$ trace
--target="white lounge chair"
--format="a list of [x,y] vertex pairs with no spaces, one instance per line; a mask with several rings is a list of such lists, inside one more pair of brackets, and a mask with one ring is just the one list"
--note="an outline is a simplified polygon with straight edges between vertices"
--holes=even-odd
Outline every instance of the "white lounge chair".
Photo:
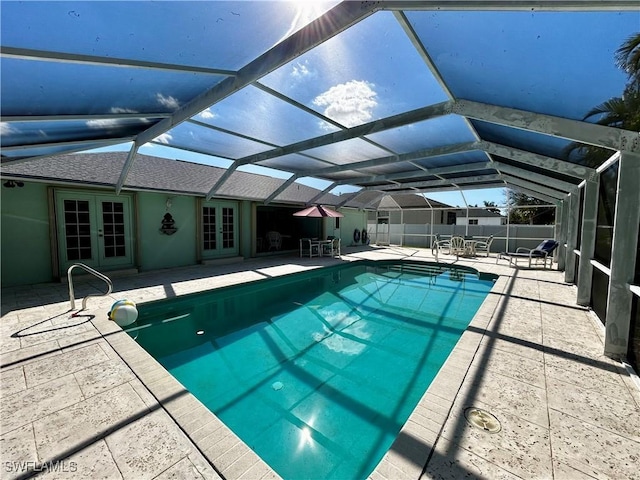
[[548,239],[543,241],[535,249],[530,249],[523,247],[516,248],[516,252],[503,252],[499,253],[496,262],[497,263],[501,258],[509,260],[510,266],[517,265],[518,259],[524,259],[528,261],[528,266],[530,269],[533,261],[537,264],[542,260],[543,264],[543,268],[547,269],[547,261],[549,261],[549,267],[551,268],[553,260],[552,252],[560,245],[557,241]]

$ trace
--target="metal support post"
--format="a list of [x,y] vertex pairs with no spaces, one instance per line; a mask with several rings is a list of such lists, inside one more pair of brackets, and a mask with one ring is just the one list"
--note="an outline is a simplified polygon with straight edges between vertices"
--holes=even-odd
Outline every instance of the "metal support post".
[[578,270],[577,286],[578,290],[577,295],[577,304],[587,307],[590,303],[592,282],[592,275],[593,267],[591,263],[595,249],[597,219],[599,188],[599,177],[594,180],[590,179],[586,181],[585,190],[583,212],[581,242],[580,250],[581,254]]
[[576,256],[574,252],[577,246],[577,240],[579,220],[580,198],[580,192],[570,194],[567,211],[567,230],[565,260],[565,282],[570,283],[575,283],[575,274]]
[[559,242],[559,246],[556,252],[556,258],[559,271],[563,271],[565,267],[566,253],[565,242],[566,244],[566,224],[567,220],[566,215],[567,207],[567,199],[557,202],[555,217],[556,224],[555,231],[555,239]]
[[632,295],[628,285],[633,283],[635,272],[637,245],[640,220],[640,190],[637,185],[640,177],[640,158],[632,154],[622,153],[619,163],[618,180],[613,231],[609,286],[606,312],[605,355],[618,359],[623,359],[627,355],[630,332]]

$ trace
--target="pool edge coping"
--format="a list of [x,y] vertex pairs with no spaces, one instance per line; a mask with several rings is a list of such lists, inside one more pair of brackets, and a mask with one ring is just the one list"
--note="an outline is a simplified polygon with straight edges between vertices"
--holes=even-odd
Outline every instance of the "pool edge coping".
[[[222,478],[282,478],[259,455],[250,448],[228,427],[193,395],[138,343],[114,322],[104,319],[95,319],[94,325],[115,351],[210,464]],[[508,277],[478,268],[472,267],[477,272],[496,274],[497,278],[487,296],[403,426],[394,442],[370,474],[368,478],[404,479],[419,478],[441,434],[482,339],[482,334],[470,332],[469,327],[473,326],[483,331],[491,321],[501,296],[492,294],[504,291]],[[416,442],[430,447],[423,449],[414,448]],[[423,262],[411,257],[410,262]],[[425,407],[430,412],[424,416]],[[424,263],[434,263],[425,259]]]

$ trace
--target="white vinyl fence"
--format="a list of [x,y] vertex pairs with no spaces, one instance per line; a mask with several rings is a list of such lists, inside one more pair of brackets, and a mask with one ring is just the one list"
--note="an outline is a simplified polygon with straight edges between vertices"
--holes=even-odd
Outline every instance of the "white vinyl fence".
[[494,240],[491,246],[491,252],[515,251],[517,247],[535,248],[542,240],[554,238],[554,225],[502,225],[498,226],[484,225],[461,225],[399,224],[378,224],[369,221],[367,229],[371,244],[397,245],[420,248],[430,248],[437,233],[443,236],[461,235],[459,236],[487,237],[494,234]]

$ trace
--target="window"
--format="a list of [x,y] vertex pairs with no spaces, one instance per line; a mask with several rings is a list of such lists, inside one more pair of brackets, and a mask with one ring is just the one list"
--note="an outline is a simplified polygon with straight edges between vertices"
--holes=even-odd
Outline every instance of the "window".
[[469,219],[469,225],[478,225],[478,219]]
[[67,261],[87,260],[92,258],[91,241],[91,231],[89,201],[81,200],[64,200],[64,211]]
[[216,249],[216,209],[211,207],[203,207],[203,224],[204,246],[204,250],[211,250]]
[[596,242],[594,256],[595,259],[606,266],[610,266],[613,230],[617,193],[618,167],[618,163],[616,163],[600,174],[600,181],[597,217],[596,236]]

